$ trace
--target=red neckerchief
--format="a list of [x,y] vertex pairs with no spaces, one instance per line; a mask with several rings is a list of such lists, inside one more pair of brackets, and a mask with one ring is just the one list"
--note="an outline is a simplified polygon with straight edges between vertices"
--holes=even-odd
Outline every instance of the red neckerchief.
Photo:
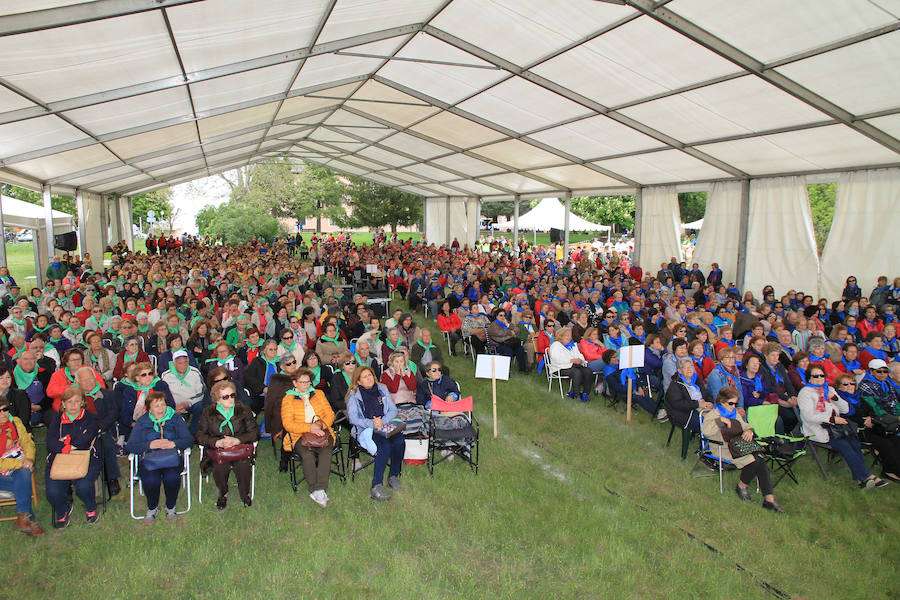
[[18,432],[11,418],[5,423],[0,426],[0,456],[5,452],[9,441],[10,446],[18,445]]
[[61,413],[61,424],[70,424],[84,417],[85,411],[83,407],[80,412],[74,421],[70,419],[67,413],[66,413],[64,409]]

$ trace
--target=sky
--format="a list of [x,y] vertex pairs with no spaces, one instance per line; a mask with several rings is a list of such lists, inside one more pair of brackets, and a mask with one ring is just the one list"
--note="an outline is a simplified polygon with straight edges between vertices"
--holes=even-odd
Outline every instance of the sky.
[[173,205],[176,210],[180,210],[176,220],[176,227],[180,228],[191,234],[197,234],[197,227],[195,221],[195,215],[205,206],[211,204],[218,206],[228,201],[229,193],[229,186],[218,176],[213,176],[178,185],[172,187],[173,195]]

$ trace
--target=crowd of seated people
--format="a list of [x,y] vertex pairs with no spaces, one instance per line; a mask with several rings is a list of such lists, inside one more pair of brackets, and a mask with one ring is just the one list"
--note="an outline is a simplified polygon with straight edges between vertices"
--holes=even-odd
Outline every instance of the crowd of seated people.
[[[900,446],[894,425],[900,412],[900,372],[895,311],[900,303],[900,278],[883,282],[866,298],[850,277],[841,299],[818,299],[792,289],[780,297],[767,285],[759,296],[722,285],[720,273],[704,274],[672,259],[654,277],[616,253],[572,256],[568,262],[542,247],[521,253],[394,242],[357,247],[347,239],[318,239],[309,250],[326,269],[323,276],[283,248],[254,243],[239,247],[189,244],[165,261],[119,248],[112,267],[96,272],[89,256],[54,258],[53,271],[73,274],[24,293],[8,274],[0,282],[0,321],[3,327],[0,384],[0,443],[10,450],[0,487],[22,490],[20,469],[33,471],[33,429],[47,427],[48,458],[44,486],[57,529],[68,525],[74,505],[71,487],[83,504],[88,524],[99,520],[93,482],[103,474],[105,493],[120,493],[117,455],[136,454],[147,503],[146,524],[159,514],[160,488],[165,490],[166,519],[174,519],[181,470],[172,455],[196,443],[204,449],[203,472],[211,472],[219,493],[217,508],[227,507],[229,474],[234,471],[240,500],[249,508],[252,447],[261,432],[274,438],[282,472],[295,455],[316,505],[327,506],[331,453],[341,428],[348,429],[360,448],[375,457],[370,497],[384,501],[400,490],[406,437],[427,434],[430,424],[464,428],[465,415],[436,413],[429,408],[433,397],[457,400],[461,393],[447,366],[441,337],[446,336],[451,356],[463,349],[509,356],[522,378],[535,368],[567,378],[568,396],[587,403],[599,393],[618,395],[631,385],[634,403],[657,418],[697,432],[717,426],[706,434],[728,440],[752,436],[746,412],[759,405],[777,405],[777,432],[807,436],[845,458],[861,488],[880,487],[900,476]],[[368,264],[377,264],[400,306],[384,322],[367,303],[366,286],[348,294],[339,286]],[[55,456],[87,449],[87,473],[69,481],[49,478]],[[758,459],[744,458],[738,496],[748,498],[747,483],[757,477],[768,509],[777,507]],[[644,368],[619,369],[619,349],[635,344],[646,347]],[[19,502],[16,528],[35,536],[41,530],[25,500]],[[862,444],[875,448],[882,468],[881,478],[869,473],[861,459]],[[395,422],[403,423],[403,435],[390,435]]]

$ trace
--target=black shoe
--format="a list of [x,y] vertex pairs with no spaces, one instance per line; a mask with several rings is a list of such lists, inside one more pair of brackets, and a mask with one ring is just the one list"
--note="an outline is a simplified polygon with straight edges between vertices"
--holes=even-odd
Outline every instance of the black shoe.
[[284,473],[288,471],[289,461],[289,455],[282,450],[279,461],[279,472]]
[[217,499],[216,504],[216,508],[221,511],[225,509],[227,505],[227,496],[222,496]]
[[762,504],[763,509],[771,510],[778,513],[785,513],[784,509],[775,501],[770,502],[765,500]]
[[751,495],[750,495],[748,487],[743,487],[736,485],[735,491],[738,496],[741,500],[748,501],[752,501]]
[[86,522],[89,524],[94,524],[98,523],[99,519],[99,513],[97,509],[93,510],[95,511],[90,512],[86,512]]
[[110,498],[111,498],[117,495],[121,492],[121,487],[118,479],[110,479],[107,483]]
[[252,499],[248,498],[244,499],[242,499],[243,505],[247,508],[248,508],[252,507]]
[[54,528],[61,529],[67,527],[70,523],[71,507],[68,507],[64,516],[60,519],[54,519]]

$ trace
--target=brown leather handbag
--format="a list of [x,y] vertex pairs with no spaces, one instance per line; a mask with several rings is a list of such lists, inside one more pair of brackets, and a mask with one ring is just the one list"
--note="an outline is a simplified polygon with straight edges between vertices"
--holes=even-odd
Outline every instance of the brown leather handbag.
[[226,449],[207,449],[206,452],[210,459],[217,464],[222,464],[235,462],[241,460],[250,459],[254,458],[255,454],[254,448],[252,444],[238,444]]

